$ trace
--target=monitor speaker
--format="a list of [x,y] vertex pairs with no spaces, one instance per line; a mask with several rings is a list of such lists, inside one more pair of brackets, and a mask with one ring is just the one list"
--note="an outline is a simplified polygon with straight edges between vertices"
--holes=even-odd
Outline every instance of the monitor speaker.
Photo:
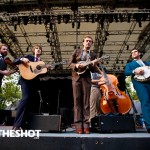
[[100,115],[95,117],[91,120],[91,126],[93,131],[97,132],[101,132],[103,133],[108,132],[106,133],[117,132],[135,132],[135,124],[133,116],[129,116],[121,115],[120,116],[116,115],[109,115],[111,116],[104,115]]
[[51,132],[60,132],[61,130],[61,115],[33,115],[29,117],[27,123],[27,128],[30,129],[36,130],[40,130],[46,132],[44,131]]

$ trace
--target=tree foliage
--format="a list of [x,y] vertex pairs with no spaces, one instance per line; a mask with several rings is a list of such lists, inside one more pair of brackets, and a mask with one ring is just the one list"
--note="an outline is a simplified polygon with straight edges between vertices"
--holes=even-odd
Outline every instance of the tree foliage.
[[11,76],[6,76],[4,77],[1,91],[0,96],[0,109],[4,109],[9,105],[15,105],[17,102],[21,97],[21,92],[20,87],[21,86],[17,85],[18,77],[20,75],[16,74],[12,74]]

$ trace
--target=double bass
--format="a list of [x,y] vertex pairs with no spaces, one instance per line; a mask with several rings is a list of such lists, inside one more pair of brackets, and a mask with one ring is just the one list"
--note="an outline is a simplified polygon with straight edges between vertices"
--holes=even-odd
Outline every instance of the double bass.
[[102,98],[100,100],[100,107],[103,113],[106,114],[112,113],[121,114],[127,114],[130,110],[132,106],[131,100],[130,99],[125,93],[125,92],[120,91],[118,87],[118,82],[117,77],[111,74],[106,74],[102,65],[101,64],[101,68],[103,73],[103,77],[105,78],[106,82],[107,83],[100,86],[102,93]]

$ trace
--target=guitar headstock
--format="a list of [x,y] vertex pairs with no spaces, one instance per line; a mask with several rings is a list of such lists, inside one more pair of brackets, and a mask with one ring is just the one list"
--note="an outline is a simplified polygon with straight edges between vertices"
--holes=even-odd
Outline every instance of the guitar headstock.
[[55,66],[63,64],[61,65],[64,65],[68,63],[66,62],[68,61],[64,60],[60,62],[58,62],[51,64],[51,70],[53,68],[54,70]]
[[64,65],[67,64],[67,60],[64,60],[59,63]]

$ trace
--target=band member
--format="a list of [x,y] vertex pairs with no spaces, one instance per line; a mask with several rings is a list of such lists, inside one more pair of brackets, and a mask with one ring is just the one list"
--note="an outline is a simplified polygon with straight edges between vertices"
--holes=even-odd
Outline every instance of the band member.
[[[39,75],[34,78],[30,80],[25,80],[21,75],[20,78],[18,82],[21,86],[22,96],[22,98],[17,108],[16,117],[14,122],[13,129],[16,130],[24,129],[25,125],[25,118],[29,112],[33,112],[38,113],[38,106],[39,102],[36,98],[37,94],[38,96],[38,92],[40,89],[40,82]],[[33,62],[40,61],[41,59],[40,57],[42,53],[42,47],[38,45],[37,45],[32,48],[33,55],[27,55],[23,57],[15,59],[13,62],[16,65],[18,65],[22,63],[26,64],[30,62],[28,61]]]
[[95,69],[97,69],[96,64],[97,63],[88,65],[88,68],[85,64],[81,63],[81,61],[85,62],[89,60],[94,60],[97,56],[91,49],[92,43],[93,45],[93,41],[92,37],[88,36],[85,36],[83,40],[83,49],[75,49],[73,53],[69,63],[69,67],[72,69],[72,86],[73,90],[74,106],[74,121],[76,128],[76,133],[81,134],[83,133],[88,134],[90,133],[89,128],[90,109],[90,99],[91,81],[91,76],[90,71],[92,71]]
[[9,76],[14,73],[17,71],[15,70],[7,70],[7,64],[5,60],[6,57],[8,53],[8,46],[5,44],[0,44],[0,92],[1,90],[2,80],[4,76],[5,74],[5,76]]
[[139,68],[139,67],[144,66],[150,66],[150,62],[143,62],[141,58],[141,53],[135,48],[131,50],[131,56],[133,60],[130,62],[126,64],[125,70],[124,72],[125,76],[131,76],[132,81],[134,88],[136,91],[139,99],[141,103],[141,106],[144,120],[147,130],[148,133],[150,133],[150,82],[148,81],[143,82],[135,80],[134,77],[135,75],[142,76],[144,74],[144,70]]
[[106,83],[106,81],[103,77],[103,75],[102,71],[98,71],[100,72],[91,72],[91,81],[92,83],[90,97],[90,122],[91,120],[91,119],[95,117],[95,116],[100,114],[101,112],[100,105],[100,101],[102,94],[100,88],[101,85]]

